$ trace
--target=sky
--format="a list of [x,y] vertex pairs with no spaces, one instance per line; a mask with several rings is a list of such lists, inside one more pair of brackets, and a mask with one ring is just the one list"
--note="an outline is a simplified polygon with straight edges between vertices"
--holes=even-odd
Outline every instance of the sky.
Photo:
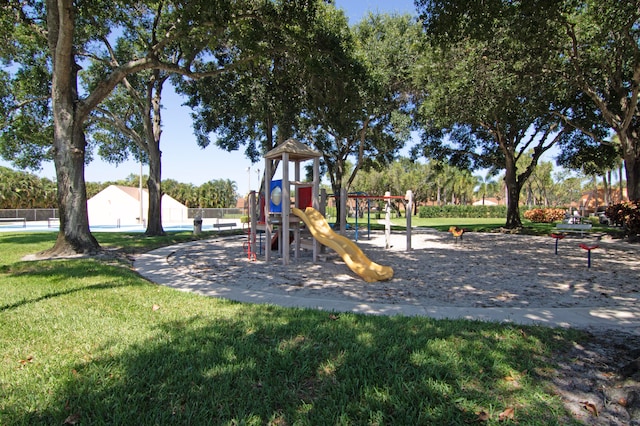
[[[229,153],[212,145],[204,149],[198,147],[193,133],[190,109],[182,105],[186,101],[171,90],[164,90],[163,95],[163,103],[164,109],[162,113],[163,130],[161,142],[162,158],[162,179],[173,179],[179,182],[200,185],[211,180],[221,179],[235,181],[240,194],[246,193],[249,189],[257,190],[265,165],[261,162],[253,164],[244,156],[243,150]],[[344,10],[351,25],[356,24],[370,12],[416,14],[414,0],[335,0],[336,7]],[[118,165],[102,162],[96,154],[93,161],[85,167],[85,181],[90,182],[104,182],[124,179],[131,174],[138,175],[140,171],[140,164],[133,161],[127,161]],[[32,173],[54,180],[56,175],[53,163],[44,163],[41,171]],[[10,163],[0,160],[0,166],[16,169]],[[148,174],[148,167],[143,165],[143,174]]]

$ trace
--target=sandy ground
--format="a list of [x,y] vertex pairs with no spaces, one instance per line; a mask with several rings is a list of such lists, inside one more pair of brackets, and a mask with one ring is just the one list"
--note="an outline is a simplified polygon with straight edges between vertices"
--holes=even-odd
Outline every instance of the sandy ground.
[[[635,305],[640,297],[640,244],[630,244],[616,240],[571,236],[559,241],[557,256],[554,238],[482,233],[467,233],[457,242],[450,233],[431,231],[414,231],[411,242],[412,250],[406,251],[406,235],[397,233],[391,235],[391,249],[385,250],[384,233],[371,234],[371,240],[361,233],[358,244],[373,262],[394,267],[394,278],[385,282],[367,283],[351,272],[339,256],[329,250],[326,260],[313,263],[309,251],[302,251],[298,259],[292,252],[290,265],[284,266],[278,255],[268,264],[259,255],[257,261],[250,261],[243,251],[244,237],[220,240],[208,240],[179,249],[168,261],[183,273],[215,282],[233,283],[236,287],[298,296],[372,302],[407,304],[429,303],[436,306],[485,307],[587,307],[628,306]],[[580,243],[600,246],[592,251],[590,269],[586,251],[579,247]]]

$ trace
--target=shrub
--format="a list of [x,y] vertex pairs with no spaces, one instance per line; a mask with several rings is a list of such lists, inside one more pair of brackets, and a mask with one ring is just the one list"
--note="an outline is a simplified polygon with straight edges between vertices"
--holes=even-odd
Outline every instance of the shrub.
[[493,205],[476,206],[464,205],[444,205],[442,206],[420,206],[418,210],[418,217],[423,218],[497,218],[506,217],[506,206],[502,205],[497,206]]
[[562,220],[565,215],[565,209],[549,208],[534,208],[524,212],[524,217],[532,222],[537,223],[551,223]]
[[612,223],[618,226],[622,226],[625,229],[625,233],[630,236],[636,236],[640,234],[640,201],[631,201],[612,205],[608,207],[605,212],[606,216],[610,219]]

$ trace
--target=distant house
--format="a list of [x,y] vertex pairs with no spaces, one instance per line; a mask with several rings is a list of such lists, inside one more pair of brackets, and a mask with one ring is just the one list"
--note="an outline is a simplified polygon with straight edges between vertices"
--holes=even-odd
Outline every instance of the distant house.
[[[142,212],[142,220],[146,224],[148,220],[148,202],[149,198],[147,189],[142,189],[142,204],[139,188],[114,185],[110,185],[87,201],[89,223],[93,226],[100,225],[116,226],[135,225],[140,224],[140,216]],[[179,223],[188,221],[188,208],[171,197],[165,194],[162,198],[162,217],[163,223]]]
[[472,202],[474,206],[483,205],[491,206],[498,205],[500,204],[498,200],[495,198],[486,197],[483,201],[482,199]]

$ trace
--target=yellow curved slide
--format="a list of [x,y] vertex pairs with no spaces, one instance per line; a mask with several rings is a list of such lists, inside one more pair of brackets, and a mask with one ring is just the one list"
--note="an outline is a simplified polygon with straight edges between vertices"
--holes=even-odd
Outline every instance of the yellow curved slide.
[[324,245],[334,250],[339,254],[350,269],[361,277],[367,282],[372,282],[392,279],[394,271],[390,266],[383,266],[371,261],[354,242],[345,237],[335,233],[331,228],[323,216],[316,210],[311,207],[307,207],[305,211],[296,208],[292,208],[292,213],[302,219],[310,231],[314,238]]

